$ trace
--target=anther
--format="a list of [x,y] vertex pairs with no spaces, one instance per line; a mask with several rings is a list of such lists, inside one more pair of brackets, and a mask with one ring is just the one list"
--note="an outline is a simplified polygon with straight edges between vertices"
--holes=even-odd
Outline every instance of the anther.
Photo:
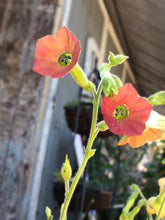
[[114,117],[117,119],[125,119],[128,115],[127,109],[125,105],[118,105],[113,112]]
[[72,60],[72,57],[70,53],[64,53],[63,55],[62,53],[59,59],[59,63],[64,66],[66,66],[70,64]]

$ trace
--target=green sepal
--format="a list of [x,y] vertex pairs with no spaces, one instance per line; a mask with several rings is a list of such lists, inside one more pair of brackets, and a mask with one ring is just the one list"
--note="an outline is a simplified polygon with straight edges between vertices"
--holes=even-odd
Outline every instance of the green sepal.
[[122,86],[122,83],[119,77],[113,74],[110,75],[114,78],[114,79],[118,89],[120,87]]
[[163,159],[162,162],[163,165],[165,165],[165,159]]
[[117,55],[115,56],[111,51],[109,56],[108,57],[110,67],[111,66],[115,66],[121,64],[127,59],[130,57],[123,55]]
[[155,93],[152,95],[147,98],[149,99],[147,99],[150,104],[155,105],[161,105],[165,104],[165,91],[160,91],[156,93]]
[[106,124],[104,120],[100,121],[97,125],[97,126],[100,132],[101,131],[105,131],[109,129],[108,125]]
[[45,211],[47,218],[47,220],[53,220],[53,215],[51,213],[51,209],[50,208],[46,206]]
[[113,63],[115,60],[115,56],[111,51],[108,58],[108,59],[110,63]]
[[88,154],[88,158],[91,158],[93,155],[94,157],[94,155],[96,151],[96,149],[91,149]]
[[109,96],[112,97],[115,95],[113,94],[118,94],[117,86],[115,81],[113,77],[109,74],[109,75],[107,74],[102,80],[103,85],[103,89],[105,96]]
[[101,79],[106,75],[108,74],[106,73],[110,74],[110,68],[108,63],[103,63],[100,68],[100,75]]

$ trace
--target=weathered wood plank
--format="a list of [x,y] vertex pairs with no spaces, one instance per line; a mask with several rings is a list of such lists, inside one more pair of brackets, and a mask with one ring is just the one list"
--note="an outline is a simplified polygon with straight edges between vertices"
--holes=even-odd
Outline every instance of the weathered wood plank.
[[26,219],[31,189],[31,185],[38,145],[34,144],[35,134],[42,95],[43,82],[44,78],[31,71],[34,58],[36,39],[46,34],[50,34],[52,30],[54,14],[55,14],[56,0],[52,1],[38,0],[10,0],[8,1],[3,1],[0,5],[0,12],[3,11],[0,15],[0,85],[0,219],[7,220],[22,220]]

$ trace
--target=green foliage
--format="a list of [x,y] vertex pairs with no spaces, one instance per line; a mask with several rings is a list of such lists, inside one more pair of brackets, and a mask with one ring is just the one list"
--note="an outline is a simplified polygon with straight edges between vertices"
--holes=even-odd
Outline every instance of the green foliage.
[[[124,204],[129,196],[130,190],[130,186],[133,182],[141,185],[142,175],[137,169],[137,165],[141,160],[143,156],[147,149],[147,145],[142,148],[133,149],[128,146],[117,146],[118,140],[118,136],[113,134],[110,137],[102,139],[97,137],[93,145],[96,150],[95,156],[90,159],[89,164],[89,185],[98,189],[110,190],[112,191],[115,184],[115,177],[117,168],[119,164],[119,156],[120,158],[120,167],[119,180],[117,184],[118,185],[117,194],[116,193],[114,204]],[[110,209],[110,204],[107,209],[99,213],[99,220],[109,219]],[[121,213],[121,209],[114,209],[113,212],[113,220],[118,220]]]
[[114,55],[111,51],[110,54],[108,58],[110,66],[116,66],[123,63],[123,62],[130,57],[123,55]]
[[155,105],[161,105],[165,104],[165,91],[160,91],[154,94],[149,97],[147,98],[149,99],[147,99],[150,104]]
[[147,198],[157,194],[158,190],[159,190],[158,187],[157,180],[160,178],[165,176],[165,168],[161,161],[165,158],[165,146],[164,141],[160,141],[158,145],[153,147],[149,146],[152,148],[153,153],[153,157],[151,161],[149,163],[145,164],[146,170],[142,174],[145,181],[142,186],[143,187],[143,191]]

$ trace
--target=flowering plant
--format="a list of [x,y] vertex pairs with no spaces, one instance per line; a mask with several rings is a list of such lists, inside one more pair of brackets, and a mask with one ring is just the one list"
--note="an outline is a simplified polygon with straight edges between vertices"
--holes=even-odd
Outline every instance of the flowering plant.
[[[123,145],[127,143],[133,148],[140,147],[148,141],[153,141],[162,138],[163,132],[163,127],[157,124],[151,124],[149,120],[154,104],[165,104],[165,92],[163,91],[155,94],[148,98],[141,97],[131,83],[123,85],[120,79],[115,75],[111,73],[111,67],[118,65],[124,62],[129,57],[122,55],[114,55],[111,51],[108,59],[108,63],[103,63],[100,68],[100,77],[101,79],[97,89],[90,80],[88,80],[82,68],[79,66],[78,61],[81,50],[80,42],[76,38],[74,34],[66,27],[63,27],[59,30],[58,30],[55,36],[49,35],[42,38],[37,41],[36,52],[36,58],[34,62],[33,70],[43,75],[47,76],[49,75],[54,78],[61,78],[70,72],[77,83],[84,89],[92,93],[93,97],[93,118],[88,142],[86,147],[83,161],[81,166],[77,172],[70,186],[70,182],[72,175],[72,171],[67,154],[66,159],[62,166],[61,173],[65,183],[65,199],[61,209],[60,220],[66,220],[68,207],[73,194],[82,173],[89,159],[94,156],[96,150],[91,148],[99,131],[106,131],[108,128],[112,132],[118,135],[124,135],[119,142],[119,145]],[[120,219],[133,219],[133,218],[142,205],[146,205],[146,200],[139,201],[135,211],[128,215],[129,211],[127,203],[124,213]],[[103,89],[105,97],[103,99],[101,108],[104,120],[98,123],[97,119],[100,96]],[[50,209],[46,207],[47,220],[53,219]],[[131,198],[135,199],[140,191],[136,190]],[[160,208],[164,205],[164,199],[162,199],[161,202]]]

